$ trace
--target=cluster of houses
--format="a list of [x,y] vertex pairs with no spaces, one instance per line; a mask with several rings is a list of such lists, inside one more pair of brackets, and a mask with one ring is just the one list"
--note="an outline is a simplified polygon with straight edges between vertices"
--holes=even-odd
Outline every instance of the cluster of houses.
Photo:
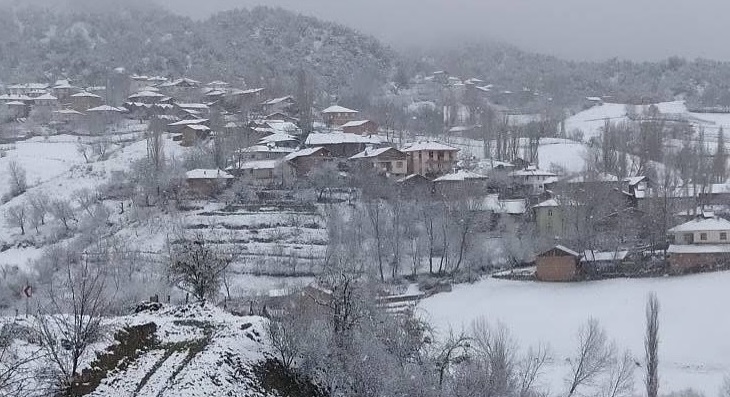
[[[664,258],[660,271],[676,274],[730,267],[730,223],[726,204],[730,198],[730,184],[712,184],[701,193],[695,194],[692,188],[664,189],[661,195],[655,190],[653,182],[647,177],[630,177],[620,180],[607,174],[597,174],[588,182],[583,177],[566,180],[566,184],[580,184],[583,189],[596,189],[601,195],[599,199],[608,202],[612,191],[621,196],[627,210],[642,212],[653,202],[659,199],[670,213],[665,214],[668,222],[678,222],[675,226],[668,228],[666,238],[654,246],[633,249],[629,246],[605,251],[588,250],[579,252],[560,244],[555,245],[537,255],[535,261],[537,279],[545,281],[571,281],[598,275],[641,273],[643,269],[637,265],[644,257],[659,254]],[[581,204],[566,196],[557,196],[533,205],[532,210],[538,235],[559,241],[563,235],[567,216],[583,216]],[[705,204],[691,210],[674,211],[677,207],[693,205],[698,199]]]

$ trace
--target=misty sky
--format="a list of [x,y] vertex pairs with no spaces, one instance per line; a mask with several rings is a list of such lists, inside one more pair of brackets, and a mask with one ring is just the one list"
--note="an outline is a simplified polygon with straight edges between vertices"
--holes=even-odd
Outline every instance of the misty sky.
[[555,55],[565,58],[598,60],[615,57],[637,60],[654,60],[672,55],[678,55],[690,58],[701,57],[730,61],[730,46],[725,42],[728,35],[727,18],[730,13],[730,1],[726,0],[155,0],[182,14],[200,18],[220,10],[258,5],[278,6],[342,23],[379,38],[394,46],[422,44],[467,38],[496,40],[514,44],[524,49]]

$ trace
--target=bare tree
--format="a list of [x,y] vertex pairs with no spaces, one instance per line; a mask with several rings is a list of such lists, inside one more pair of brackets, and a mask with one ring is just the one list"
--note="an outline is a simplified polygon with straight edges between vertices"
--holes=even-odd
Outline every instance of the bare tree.
[[99,195],[95,192],[90,189],[86,188],[82,188],[74,193],[74,198],[78,205],[80,209],[84,210],[89,216],[93,216],[93,208],[99,201]]
[[608,345],[606,336],[604,332],[600,327],[598,321],[594,319],[590,319],[579,331],[579,346],[576,356],[571,359],[571,371],[567,396],[573,396],[579,387],[593,385],[599,376],[608,369],[614,357],[613,351],[612,347]]
[[443,343],[435,359],[437,370],[439,377],[439,385],[443,385],[445,377],[452,365],[462,362],[467,358],[467,352],[469,348],[471,338],[470,338],[464,334],[454,335],[452,331]]
[[25,226],[28,216],[28,212],[26,206],[21,204],[9,208],[6,213],[6,220],[9,226],[14,227],[19,227],[21,231],[21,235],[25,235]]
[[24,193],[27,189],[26,172],[24,168],[19,164],[15,161],[10,161],[8,165],[8,182],[11,189],[10,194],[14,197]]
[[660,305],[656,294],[652,293],[648,299],[646,307],[646,324],[645,347],[646,370],[645,383],[648,397],[658,397],[658,366],[659,360],[658,356],[659,334],[659,315]]
[[7,396],[15,396],[28,395],[31,381],[35,377],[30,365],[40,358],[40,350],[27,350],[18,349],[15,342],[23,338],[23,334],[29,331],[25,326],[14,321],[8,321],[3,322],[0,328],[0,395]]
[[38,193],[32,194],[29,198],[29,203],[31,207],[31,218],[34,223],[36,222],[41,225],[45,225],[45,218],[49,211],[50,204],[50,200],[48,196],[44,193]]
[[49,284],[48,293],[49,305],[39,308],[36,321],[43,347],[54,373],[54,378],[58,391],[68,391],[77,379],[80,364],[90,349],[91,344],[97,342],[103,337],[102,320],[107,311],[110,300],[106,293],[105,282],[105,273],[97,267],[90,265],[88,260],[66,248],[61,259],[65,268],[61,283]]
[[63,224],[66,231],[70,230],[69,222],[72,220],[76,220],[75,215],[73,208],[71,204],[68,200],[62,199],[59,199],[51,201],[49,210],[52,215]]
[[619,359],[615,361],[610,370],[606,385],[601,393],[601,397],[629,397],[634,395],[634,371],[636,367],[635,361],[629,352],[627,350]]
[[537,381],[541,374],[543,367],[549,360],[549,352],[546,346],[541,345],[535,348],[530,347],[525,355],[518,364],[516,369],[518,376],[518,397],[529,397],[537,395],[535,389]]
[[213,299],[219,292],[224,273],[232,261],[232,256],[217,251],[206,244],[201,235],[192,240],[186,240],[171,249],[168,271],[171,281],[181,289],[193,295],[197,300],[204,302],[209,299]]

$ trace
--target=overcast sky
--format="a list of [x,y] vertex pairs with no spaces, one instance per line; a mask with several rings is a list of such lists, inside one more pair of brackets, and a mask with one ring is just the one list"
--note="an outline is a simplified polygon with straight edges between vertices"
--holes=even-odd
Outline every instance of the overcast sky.
[[373,35],[395,46],[421,44],[437,41],[482,38],[507,42],[525,49],[572,59],[600,60],[615,57],[637,60],[655,60],[677,54],[689,58],[702,57],[730,61],[730,46],[726,41],[728,34],[727,18],[730,14],[730,1],[726,0],[155,0],[184,15],[200,18],[220,10],[258,5],[278,6],[344,24]]

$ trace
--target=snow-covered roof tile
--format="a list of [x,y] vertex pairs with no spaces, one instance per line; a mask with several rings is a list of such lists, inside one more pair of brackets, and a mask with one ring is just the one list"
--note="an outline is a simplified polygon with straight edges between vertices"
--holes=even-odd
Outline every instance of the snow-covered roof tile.
[[359,111],[347,108],[338,105],[334,105],[322,110],[321,114],[322,113],[324,114],[331,113],[359,113]]

